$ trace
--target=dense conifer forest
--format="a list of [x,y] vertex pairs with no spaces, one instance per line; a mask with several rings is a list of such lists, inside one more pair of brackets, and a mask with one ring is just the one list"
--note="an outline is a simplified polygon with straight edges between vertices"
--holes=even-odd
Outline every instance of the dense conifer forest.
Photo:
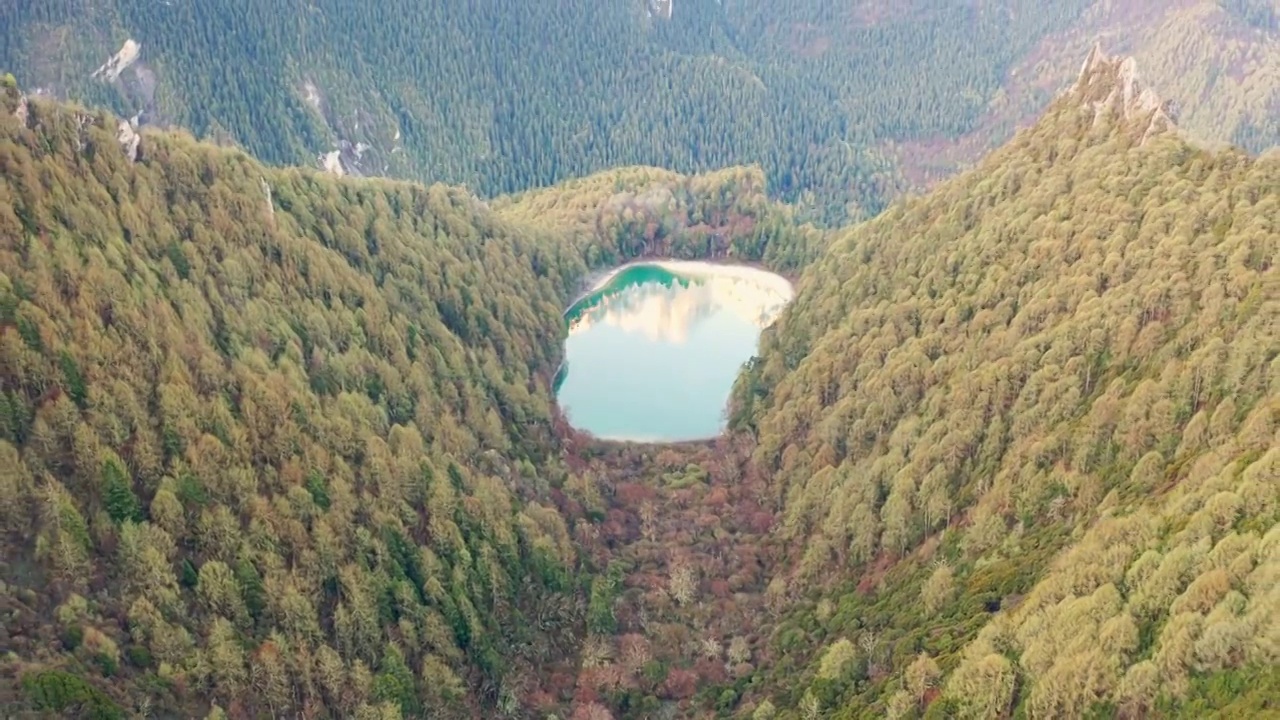
[[[653,0],[562,0],[548,4],[487,0],[465,3],[387,0],[369,5],[344,0],[168,2],[156,0],[0,2],[0,67],[15,72],[23,86],[240,147],[270,163],[313,166],[328,154],[347,173],[462,184],[487,198],[638,163],[692,174],[741,165],[761,165],[772,197],[790,202],[805,218],[830,226],[874,215],[899,194],[950,174],[1004,142],[1069,83],[1080,59],[1097,38],[1135,57],[1181,111],[1183,124],[1204,139],[1235,143],[1255,153],[1280,143],[1280,49],[1271,0],[1144,0],[1132,4],[1081,0],[971,2],[967,0],[849,1],[684,0],[676,7]],[[139,43],[137,57],[117,74],[94,72],[129,39]]]
[[[218,143],[173,130],[133,129],[110,113],[24,93],[9,75],[0,92],[0,706],[18,716],[267,718],[749,718],[756,720],[879,718],[1272,717],[1280,704],[1280,157],[1198,144],[1133,76],[1132,65],[1094,52],[1073,86],[1009,143],[926,195],[898,199],[869,221],[822,228],[881,207],[892,184],[845,122],[879,137],[967,133],[1002,67],[1074,16],[1006,2],[963,14],[960,3],[904,3],[913,28],[879,17],[861,41],[800,61],[763,10],[730,14],[690,1],[686,26],[609,4],[532,6],[519,24],[490,7],[380,4],[356,19],[329,2],[295,15],[269,3],[138,5],[41,4],[34,21],[50,34],[6,35],[5,53],[28,53],[76,21],[144,29],[162,17],[240,32],[191,38],[162,57],[192,85],[169,85],[150,108]],[[729,431],[712,441],[667,446],[599,442],[567,425],[550,390],[563,354],[563,309],[591,274],[641,256],[752,262],[794,278],[798,292],[734,387]],[[312,50],[331,76],[311,78],[333,103],[339,90],[423,104],[382,126],[373,102],[364,121],[405,134],[403,175],[469,185],[342,177],[305,166],[334,129],[297,94],[298,35],[326,41],[348,33],[353,53]],[[585,31],[574,54],[530,56],[515,75],[497,58],[568,22],[570,9]],[[737,91],[776,111],[748,124],[707,110]],[[88,97],[130,114],[138,87],[96,84]],[[258,64],[234,69],[209,62],[232,39]],[[792,8],[816,29],[839,20],[816,1]],[[510,44],[482,45],[469,22],[510,28]],[[965,64],[961,41],[984,43],[993,65]],[[604,124],[564,125],[605,109],[602,98],[622,99]],[[494,115],[492,90],[510,87],[511,116]],[[955,74],[919,79],[908,70],[927,60]],[[425,46],[422,23],[450,42]],[[880,87],[885,73],[920,83]]]
[[[571,472],[555,451],[562,429],[548,391],[564,332],[560,311],[586,271],[642,254],[768,258],[793,267],[816,252],[820,233],[792,226],[788,211],[766,199],[759,170],[732,170],[692,179],[650,168],[613,173],[506,203],[505,215],[543,217],[517,225],[457,188],[336,179],[314,170],[269,170],[242,153],[167,134],[147,133],[136,165],[121,150],[109,115],[22,97],[10,77],[5,87],[3,167],[2,402],[0,411],[7,651],[27,661],[4,669],[39,706],[84,702],[115,707],[99,689],[62,670],[30,671],[58,654],[155,710],[182,713],[192,699],[220,704],[233,715],[324,711],[340,717],[399,711],[457,716],[515,704],[549,658],[571,659],[582,629],[604,622],[578,606],[596,565],[581,558],[570,533],[599,518],[597,479]],[[569,197],[611,199],[616,210],[584,223]]]
[[[16,71],[25,87],[42,86],[131,115],[191,128],[197,135],[232,140],[269,162],[310,165],[318,155],[342,148],[344,161],[355,172],[466,184],[485,196],[517,191],[619,166],[645,163],[690,173],[746,164],[761,164],[774,196],[809,206],[815,218],[833,222],[877,212],[902,183],[877,142],[967,132],[996,93],[1008,67],[1046,33],[1066,27],[1089,4],[1084,0],[1058,0],[1047,9],[1007,0],[980,9],[956,0],[905,3],[883,22],[863,22],[832,3],[810,0],[785,9],[759,1],[729,8],[710,0],[683,2],[670,19],[651,16],[645,0],[518,3],[501,0],[455,3],[396,0],[373,3],[256,1],[181,2],[56,0],[9,13],[0,36],[0,65]],[[140,60],[110,84],[89,76],[130,36],[143,45]],[[818,29],[834,26],[846,31],[835,37]]]
[[[802,279],[797,300],[767,336],[760,358],[739,384],[739,420],[758,440],[753,459],[781,510],[777,534],[797,566],[773,578],[767,593],[787,617],[773,629],[777,645],[792,651],[771,670],[789,688],[785,700],[844,719],[878,708],[897,716],[1000,717],[1013,710],[1032,717],[1263,716],[1277,711],[1280,496],[1280,163],[1230,150],[1209,153],[1170,133],[1151,134],[1152,112],[1097,113],[1096,99],[1117,97],[1105,78],[1123,66],[1106,62],[1034,128],[929,197],[896,205],[879,218],[840,234]],[[813,656],[808,684],[793,681],[814,641],[826,647]]]

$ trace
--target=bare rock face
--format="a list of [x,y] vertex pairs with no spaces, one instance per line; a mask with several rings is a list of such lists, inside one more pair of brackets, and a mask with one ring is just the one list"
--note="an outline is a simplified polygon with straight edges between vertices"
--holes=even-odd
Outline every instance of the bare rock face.
[[267,181],[265,177],[260,177],[260,183],[265,195],[266,205],[268,216],[269,218],[274,219],[274,210],[273,193],[270,185]]
[[319,158],[322,170],[339,177],[346,175],[344,166],[341,160],[341,151],[336,150],[324,154]]
[[138,59],[141,51],[141,44],[131,38],[126,40],[120,50],[110,58],[90,76],[94,79],[98,79],[108,83],[116,81],[124,71]]
[[120,120],[118,124],[117,140],[119,141],[122,149],[131,162],[136,162],[138,158],[141,139],[137,131],[137,118],[127,120]]
[[1131,57],[1113,58],[1105,54],[1099,45],[1095,44],[1082,66],[1076,81],[1067,93],[1078,100],[1081,106],[1094,113],[1095,124],[1107,117],[1113,117],[1126,124],[1140,128],[1140,139],[1144,142],[1153,135],[1176,129],[1175,119],[1176,109],[1171,103],[1166,103],[1150,88],[1145,86],[1138,75],[1135,60]]

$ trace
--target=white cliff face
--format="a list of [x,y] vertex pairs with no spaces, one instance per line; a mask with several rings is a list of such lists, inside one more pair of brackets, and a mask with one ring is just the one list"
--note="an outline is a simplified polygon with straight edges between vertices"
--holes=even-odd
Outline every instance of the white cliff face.
[[264,192],[268,217],[274,220],[275,215],[274,210],[273,193],[270,185],[264,177],[260,177],[261,186]]
[[312,110],[323,115],[322,105],[323,97],[315,84],[308,80],[303,83],[303,90],[304,100]]
[[119,141],[122,149],[131,162],[136,162],[138,158],[139,150],[141,139],[137,131],[137,118],[129,120],[120,120],[118,124],[117,140]]
[[94,72],[91,77],[106,82],[113,82],[118,79],[121,73],[139,59],[141,44],[131,38],[126,40],[121,49]]
[[1114,58],[1107,56],[1099,45],[1095,45],[1085,60],[1075,83],[1068,92],[1078,98],[1084,107],[1094,112],[1095,125],[1109,115],[1126,122],[1146,124],[1141,136],[1142,142],[1157,133],[1177,129],[1162,99],[1142,82],[1137,72],[1136,62],[1132,57]]
[[318,166],[333,175],[356,177],[386,173],[391,169],[386,159],[402,149],[398,145],[400,130],[394,129],[394,137],[388,139],[369,115],[359,108],[345,109],[333,105],[323,89],[312,80],[304,78],[296,89],[298,96],[328,130],[331,150],[318,156]]

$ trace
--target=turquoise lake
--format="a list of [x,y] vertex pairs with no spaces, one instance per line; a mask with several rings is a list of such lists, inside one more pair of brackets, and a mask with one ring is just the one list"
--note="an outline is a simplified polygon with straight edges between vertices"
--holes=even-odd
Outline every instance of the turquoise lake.
[[773,322],[793,296],[791,285],[781,276],[748,267],[692,262],[665,261],[630,265],[610,273],[567,311],[566,364],[557,381],[557,400],[572,425],[601,439],[649,442],[665,442],[711,438],[723,431],[729,393],[744,363],[756,354],[761,331]]

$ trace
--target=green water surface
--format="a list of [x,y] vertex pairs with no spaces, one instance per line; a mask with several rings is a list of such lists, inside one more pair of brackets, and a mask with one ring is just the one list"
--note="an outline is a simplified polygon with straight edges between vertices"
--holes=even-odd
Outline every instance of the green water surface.
[[569,330],[566,346],[566,364],[557,383],[557,399],[573,426],[602,439],[644,441],[678,441],[714,437],[723,430],[728,396],[742,365],[756,353],[760,333],[790,299],[790,289],[781,279],[758,270],[675,262],[626,266],[571,307],[565,315]]

